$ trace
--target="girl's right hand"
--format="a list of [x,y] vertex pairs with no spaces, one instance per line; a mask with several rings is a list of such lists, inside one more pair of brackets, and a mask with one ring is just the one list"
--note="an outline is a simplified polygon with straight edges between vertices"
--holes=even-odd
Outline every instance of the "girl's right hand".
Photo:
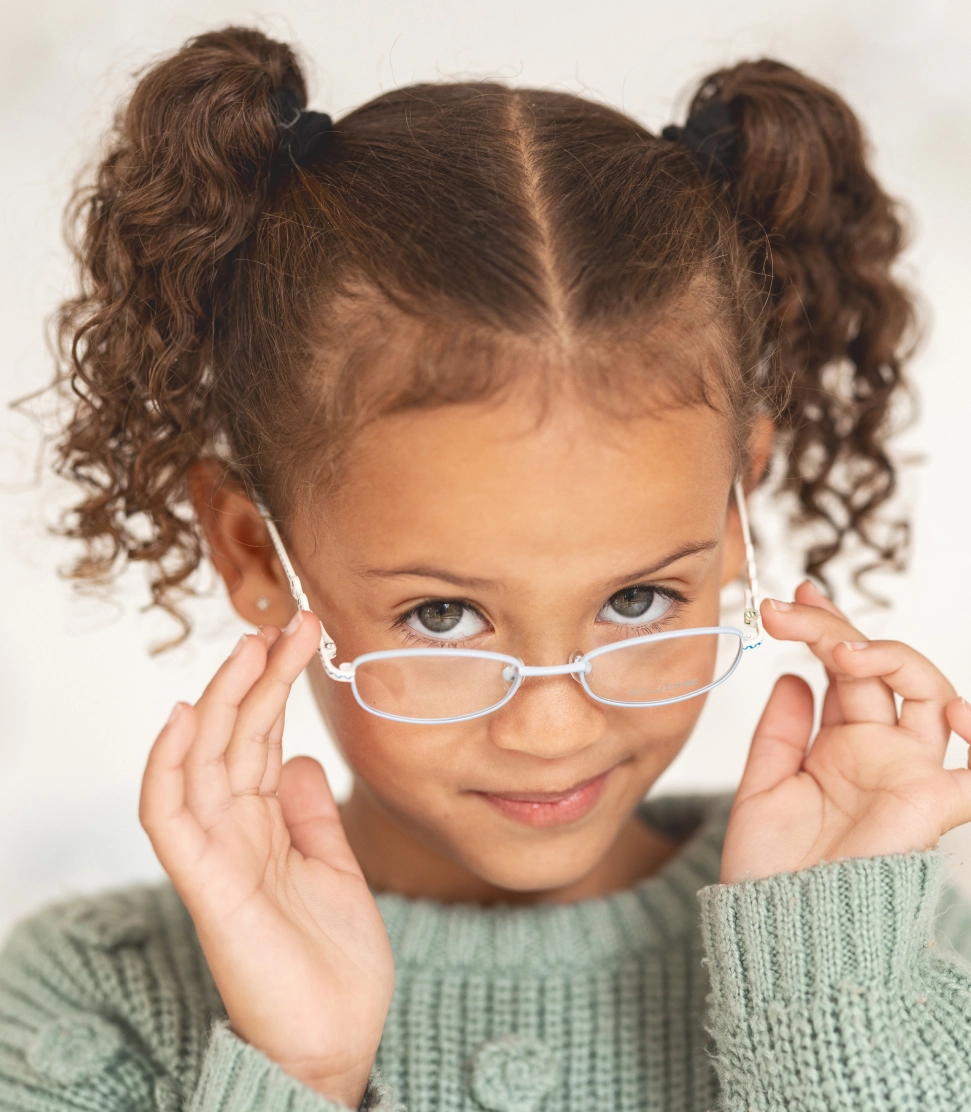
[[394,989],[394,968],[389,941],[380,914],[347,841],[322,767],[309,757],[296,758],[282,766],[281,751],[285,705],[292,685],[314,654],[320,638],[320,622],[310,613],[299,614],[282,633],[271,626],[243,638],[194,706],[179,704],[151,750],[142,786],[140,819],[160,860],[191,915],[207,961],[235,1032],[294,1076],[328,1098],[356,1108],[363,1097]]

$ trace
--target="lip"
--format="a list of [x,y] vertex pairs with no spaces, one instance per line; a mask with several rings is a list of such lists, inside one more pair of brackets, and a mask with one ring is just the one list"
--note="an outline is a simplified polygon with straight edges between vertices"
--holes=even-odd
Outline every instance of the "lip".
[[600,798],[612,768],[595,777],[576,785],[563,792],[518,792],[498,793],[482,791],[475,793],[488,802],[503,815],[525,825],[541,828],[561,825],[579,820],[591,811]]

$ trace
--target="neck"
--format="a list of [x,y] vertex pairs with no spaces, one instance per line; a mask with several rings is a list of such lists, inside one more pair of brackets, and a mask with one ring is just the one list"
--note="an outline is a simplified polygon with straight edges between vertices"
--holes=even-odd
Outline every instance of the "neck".
[[504,889],[485,880],[454,859],[419,840],[373,799],[368,789],[356,781],[350,797],[341,808],[341,818],[349,843],[373,891],[449,903],[472,903],[487,906],[499,903],[526,905],[545,903],[568,903],[601,897],[627,888],[655,874],[676,852],[679,844],[632,815],[624,825],[607,853],[589,873],[569,885],[551,890],[521,892]]

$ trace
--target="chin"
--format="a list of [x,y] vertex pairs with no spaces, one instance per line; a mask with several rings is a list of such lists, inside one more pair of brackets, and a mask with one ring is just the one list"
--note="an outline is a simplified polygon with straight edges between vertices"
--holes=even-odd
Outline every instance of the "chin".
[[464,866],[488,884],[513,893],[551,892],[577,884],[595,868],[609,849],[613,838],[608,834],[598,837],[591,833],[586,838],[550,839],[554,844],[524,844],[518,841],[507,848],[493,843],[493,851],[487,854],[477,854],[471,859],[463,854],[460,858]]

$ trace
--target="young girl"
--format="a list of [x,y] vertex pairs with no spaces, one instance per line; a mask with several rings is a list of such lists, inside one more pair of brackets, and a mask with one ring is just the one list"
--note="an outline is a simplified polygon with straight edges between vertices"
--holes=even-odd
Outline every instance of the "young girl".
[[[251,30],[229,29],[197,38],[142,77],[81,208],[84,290],[62,313],[76,407],[62,442],[62,464],[85,488],[72,531],[91,545],[79,575],[105,575],[127,557],[155,566],[154,601],[169,609],[205,554],[221,573],[236,611],[253,623],[194,706],[179,703],[151,749],[140,814],[171,882],[54,907],[17,930],[0,963],[0,1107],[16,1111],[323,1112],[334,1107],[491,1112],[748,1109],[947,1110],[970,1107],[971,915],[943,893],[940,834],[971,819],[971,771],[941,768],[950,730],[971,739],[971,710],[932,664],[903,643],[868,640],[807,580],[791,601],[760,606],[767,634],[809,645],[831,682],[811,749],[812,697],[801,679],[781,677],[764,712],[735,798],[643,798],[689,737],[707,692],[759,644],[761,617],[750,600],[739,628],[720,623],[721,586],[754,573],[744,503],[774,457],[807,515],[832,532],[808,557],[815,572],[851,538],[875,546],[874,516],[895,485],[883,444],[910,325],[910,302],[890,273],[902,240],[893,206],[868,171],[858,121],[834,92],[771,60],[742,64],[704,79],[686,125],[655,136],[614,110],[565,94],[478,83],[413,86],[382,95],[338,122],[305,109],[305,86],[291,50]],[[355,774],[351,798],[337,809],[317,761],[280,762],[286,695],[306,667],[321,713]]]

